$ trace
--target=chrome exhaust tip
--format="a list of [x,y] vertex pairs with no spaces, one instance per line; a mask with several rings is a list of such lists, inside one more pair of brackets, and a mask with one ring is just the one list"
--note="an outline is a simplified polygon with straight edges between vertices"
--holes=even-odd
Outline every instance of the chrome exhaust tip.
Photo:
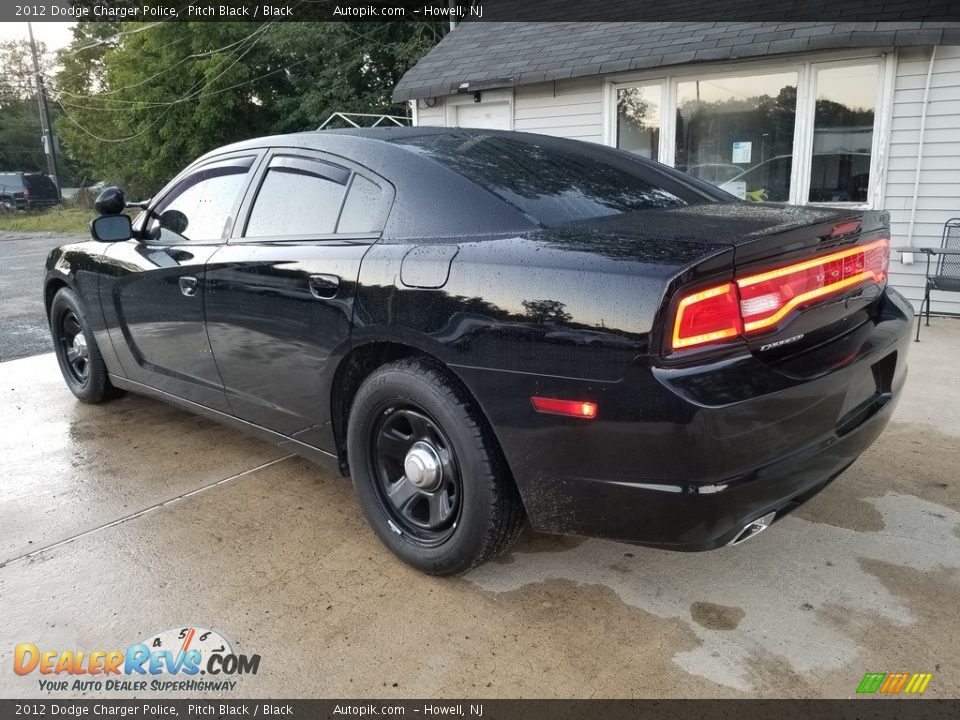
[[746,524],[743,528],[728,544],[728,546],[736,546],[758,535],[764,531],[771,525],[775,518],[776,512],[774,511],[760,517]]

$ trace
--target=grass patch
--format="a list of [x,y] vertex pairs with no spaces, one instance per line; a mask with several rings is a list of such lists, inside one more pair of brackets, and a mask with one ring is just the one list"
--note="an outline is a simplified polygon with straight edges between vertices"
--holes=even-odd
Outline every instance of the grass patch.
[[48,210],[33,212],[16,212],[0,213],[0,231],[45,231],[65,233],[89,233],[89,223],[96,215],[95,211],[82,208],[52,208]]

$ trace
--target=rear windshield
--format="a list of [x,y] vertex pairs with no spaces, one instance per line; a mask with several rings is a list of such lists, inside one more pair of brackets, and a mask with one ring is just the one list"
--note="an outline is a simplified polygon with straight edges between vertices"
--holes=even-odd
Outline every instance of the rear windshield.
[[520,140],[497,135],[451,134],[405,137],[397,143],[425,155],[483,187],[543,225],[553,226],[574,221],[640,210],[676,207],[709,201],[709,197],[687,187],[643,162],[627,157],[608,157],[590,148],[581,150],[573,146],[555,146],[525,138]]
[[30,192],[31,198],[35,200],[40,199],[57,199],[58,195],[56,186],[50,177],[45,174],[34,173],[24,175],[23,180],[26,187]]

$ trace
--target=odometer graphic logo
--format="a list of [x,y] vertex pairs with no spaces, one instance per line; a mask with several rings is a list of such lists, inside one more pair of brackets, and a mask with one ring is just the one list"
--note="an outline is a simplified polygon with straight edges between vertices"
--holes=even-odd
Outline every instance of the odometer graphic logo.
[[16,646],[14,654],[14,670],[17,675],[39,674],[39,689],[45,691],[138,691],[151,690],[176,691],[234,690],[240,676],[258,674],[260,654],[247,655],[236,652],[233,644],[221,631],[197,625],[185,625],[156,632],[122,650],[65,650],[42,648],[32,643],[23,643]]

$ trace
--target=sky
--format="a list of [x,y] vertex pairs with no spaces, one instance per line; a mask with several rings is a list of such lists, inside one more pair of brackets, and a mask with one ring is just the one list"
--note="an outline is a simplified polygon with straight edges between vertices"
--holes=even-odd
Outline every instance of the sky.
[[[34,22],[33,29],[35,39],[46,44],[48,50],[55,51],[68,45],[72,39],[72,34],[70,28],[76,23],[70,22]],[[0,40],[23,39],[28,39],[28,25],[25,21],[0,23]]]

